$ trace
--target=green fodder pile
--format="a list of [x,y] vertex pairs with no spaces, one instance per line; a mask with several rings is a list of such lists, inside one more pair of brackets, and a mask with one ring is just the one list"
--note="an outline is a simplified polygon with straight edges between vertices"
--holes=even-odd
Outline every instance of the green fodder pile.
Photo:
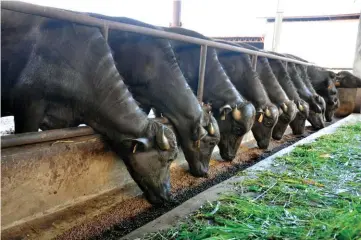
[[262,171],[253,176],[248,176],[241,182],[235,184],[236,193],[221,195],[218,201],[206,204],[182,223],[172,229],[148,235],[145,239],[260,239],[361,239],[361,123],[341,127],[333,134],[324,136],[312,143],[298,146],[290,153],[275,160],[271,171]]

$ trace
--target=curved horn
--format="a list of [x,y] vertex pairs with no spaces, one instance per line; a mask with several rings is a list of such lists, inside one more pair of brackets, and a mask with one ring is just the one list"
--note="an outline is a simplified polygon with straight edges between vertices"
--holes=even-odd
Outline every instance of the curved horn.
[[267,108],[265,113],[267,117],[271,117],[271,113],[269,109]]
[[284,103],[283,102],[282,106],[281,106],[283,111],[286,112],[287,112],[288,108],[286,104]]
[[232,111],[232,109],[230,105],[228,104],[226,105],[225,105],[219,109],[219,110],[221,114],[221,120],[225,120],[226,118],[227,110]]
[[299,103],[298,108],[300,111],[304,111],[304,108],[302,104],[300,104]]
[[258,122],[261,123],[263,122],[263,113],[261,113],[259,119],[258,117]]
[[212,122],[210,122],[207,127],[207,130],[210,135],[214,135],[215,133],[215,129]]
[[159,130],[156,136],[156,141],[159,148],[164,151],[167,150],[169,150],[170,146],[169,142],[167,138],[164,133],[164,126],[162,126],[160,132]]
[[237,107],[237,106],[233,109],[232,113],[232,117],[237,121],[240,121],[242,117],[241,112]]

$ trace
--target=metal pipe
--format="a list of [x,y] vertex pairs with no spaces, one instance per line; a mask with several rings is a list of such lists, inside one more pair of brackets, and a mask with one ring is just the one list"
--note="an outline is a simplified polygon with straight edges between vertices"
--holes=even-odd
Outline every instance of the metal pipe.
[[67,21],[89,26],[97,27],[101,29],[105,26],[107,26],[111,29],[131,32],[163,38],[187,42],[199,45],[205,45],[209,47],[219,48],[231,51],[242,52],[248,54],[291,62],[298,64],[310,66],[317,66],[314,64],[296,60],[290,58],[282,57],[266,53],[229,45],[208,40],[201,39],[154,29],[116,22],[91,17],[85,14],[72,12],[61,9],[58,9],[50,7],[40,6],[22,2],[10,1],[3,1],[1,4],[1,8],[18,12],[35,15]]
[[253,70],[256,70],[257,64],[257,57],[258,59],[257,55],[253,55],[252,58],[252,66]]
[[200,104],[201,102],[202,104],[204,85],[205,71],[206,61],[207,51],[207,47],[206,45],[202,45],[200,50],[200,54],[199,73],[198,85],[197,94],[197,98]]
[[272,51],[277,52],[279,47],[281,31],[282,27],[283,16],[283,12],[280,7],[280,4],[281,0],[278,0],[277,5],[277,9],[275,21],[274,25],[274,29],[272,47]]
[[[1,149],[18,146],[23,145],[38,143],[58,140],[84,136],[91,135],[96,133],[91,127],[85,126],[80,127],[57,129],[38,132],[32,132],[2,136],[1,137]],[[173,126],[171,126],[169,120],[163,117],[164,118],[154,118],[154,120],[166,125],[174,131]]]
[[23,145],[43,142],[56,140],[83,136],[90,135],[95,133],[93,129],[89,127],[77,127],[75,128],[70,128],[51,130],[39,132],[34,132],[24,133],[12,135],[2,136],[1,139],[1,149],[17,146]]
[[171,26],[174,27],[180,27],[182,26],[181,21],[181,0],[173,0],[173,17]]

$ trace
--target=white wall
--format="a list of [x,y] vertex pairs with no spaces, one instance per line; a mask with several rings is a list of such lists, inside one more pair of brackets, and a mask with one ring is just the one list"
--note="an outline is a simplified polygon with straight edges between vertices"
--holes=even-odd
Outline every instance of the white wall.
[[[309,61],[325,67],[353,68],[355,52],[356,40],[358,32],[358,20],[342,20],[340,21],[320,21],[298,22],[283,22],[282,27],[278,52],[285,53],[290,53],[301,57]],[[274,23],[267,23],[265,38],[265,49],[270,50],[272,49],[272,42],[274,27]]]

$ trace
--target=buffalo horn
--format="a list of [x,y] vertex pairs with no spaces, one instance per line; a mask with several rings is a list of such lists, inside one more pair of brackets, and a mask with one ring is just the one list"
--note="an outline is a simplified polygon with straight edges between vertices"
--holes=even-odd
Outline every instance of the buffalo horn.
[[261,113],[258,119],[258,122],[261,123],[263,122],[263,113]]
[[282,110],[285,112],[287,112],[288,107],[287,106],[284,102],[282,105]]
[[215,134],[215,130],[212,122],[211,121],[207,127],[207,130],[210,135],[214,135]]
[[169,150],[170,146],[169,142],[164,133],[164,127],[163,125],[161,131],[158,131],[156,138],[157,144],[160,149],[166,151],[164,150]]
[[227,110],[232,110],[231,106],[227,104],[227,105],[224,106],[220,108],[220,113],[222,114],[221,116],[221,120],[225,120],[226,118],[226,114],[227,114],[226,110],[229,109]]
[[271,117],[271,113],[269,109],[267,108],[265,113],[267,117]]
[[303,111],[304,109],[303,105],[301,104],[300,103],[298,107],[300,111]]
[[137,145],[139,144],[135,144],[133,148],[133,151],[131,152],[135,153],[137,149]]
[[233,109],[232,113],[232,117],[237,121],[240,121],[242,116],[241,117],[241,112],[237,107],[237,106]]

